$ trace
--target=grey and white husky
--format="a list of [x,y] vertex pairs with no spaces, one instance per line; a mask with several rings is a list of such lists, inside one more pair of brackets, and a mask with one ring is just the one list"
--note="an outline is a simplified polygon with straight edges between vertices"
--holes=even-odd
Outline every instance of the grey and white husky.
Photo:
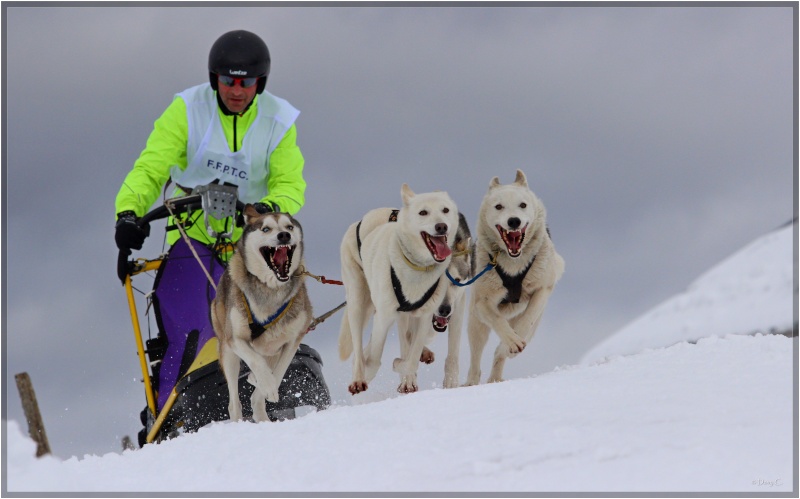
[[[401,189],[402,206],[394,223],[387,223],[377,215],[350,226],[343,239],[341,247],[342,278],[345,288],[347,304],[347,316],[342,321],[339,339],[340,358],[346,359],[353,353],[353,375],[349,390],[353,395],[365,391],[381,365],[381,358],[389,330],[396,321],[399,331],[409,331],[409,320],[418,319],[430,325],[431,317],[442,302],[448,286],[442,282],[452,254],[451,244],[458,230],[458,211],[455,203],[447,193],[441,191],[416,194],[404,183]],[[413,334],[405,358],[393,364],[394,370],[401,374],[400,392],[416,391],[416,375],[427,334]],[[362,345],[363,330],[371,316],[373,320],[372,332],[366,350]],[[358,235],[360,245],[352,243],[363,228],[368,234],[363,237]]]
[[313,313],[303,277],[298,275],[299,269],[304,266],[302,226],[287,213],[258,213],[252,205],[247,205],[243,212],[245,227],[231,260],[219,283],[211,309],[212,324],[219,342],[220,365],[227,381],[229,396],[229,417],[233,421],[242,419],[242,409],[238,393],[238,379],[241,358],[251,370],[248,381],[255,386],[251,401],[254,421],[268,421],[265,400],[278,403],[280,383],[313,319]]
[[488,382],[501,382],[505,361],[522,351],[531,340],[540,322],[547,302],[564,270],[564,260],[556,251],[547,229],[545,206],[529,188],[525,174],[518,169],[513,184],[501,185],[497,176],[491,180],[488,191],[482,200],[477,223],[476,268],[481,269],[494,260],[497,265],[475,282],[470,293],[470,310],[468,332],[471,356],[466,386],[478,384],[481,376],[480,361],[491,329],[502,339],[496,350]]

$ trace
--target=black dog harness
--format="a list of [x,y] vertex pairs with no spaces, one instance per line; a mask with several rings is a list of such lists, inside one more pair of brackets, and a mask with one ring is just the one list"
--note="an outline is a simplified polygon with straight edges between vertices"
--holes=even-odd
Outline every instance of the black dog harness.
[[399,305],[397,311],[402,312],[409,312],[414,311],[420,308],[429,300],[436,290],[439,283],[438,279],[429,290],[425,293],[421,299],[414,303],[410,303],[405,296],[403,292],[401,283],[395,272],[393,267],[390,267],[392,284],[395,295]]
[[[522,282],[535,261],[536,256],[535,255],[526,268],[519,275],[511,276],[504,272],[499,265],[495,266],[495,269],[500,277],[507,292],[506,297],[500,302],[501,304],[514,303],[518,303],[521,295]],[[549,228],[546,225],[545,229],[548,239],[552,240]]]
[[[362,242],[360,236],[360,228],[362,221],[357,224],[356,230],[357,246],[360,259],[361,257],[361,250]],[[400,210],[396,209],[393,209],[390,214],[388,222],[396,222],[397,220],[398,214]]]
[[[394,268],[390,266],[392,284],[395,295],[399,305],[397,311],[404,312],[410,312],[418,309],[426,303],[436,291],[439,281],[437,280],[429,290],[425,293],[421,299],[416,302],[412,303],[408,301],[403,292],[402,285],[395,272]],[[362,221],[359,221],[356,228],[356,234],[359,257],[361,258],[361,250],[362,242],[360,236],[360,229]],[[399,209],[393,209],[390,214],[388,222],[396,222],[398,217]]]
[[505,298],[501,300],[500,304],[515,303],[519,303],[520,298],[521,296],[523,280],[535,261],[535,255],[534,257],[525,269],[519,274],[512,276],[504,272],[499,265],[494,267],[502,281],[503,285],[507,291]]

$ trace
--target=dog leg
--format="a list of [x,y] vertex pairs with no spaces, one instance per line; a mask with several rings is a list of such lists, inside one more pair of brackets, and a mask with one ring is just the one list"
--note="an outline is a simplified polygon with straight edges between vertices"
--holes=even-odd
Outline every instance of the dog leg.
[[394,360],[393,366],[407,357],[411,342],[412,334],[412,329],[418,326],[418,318],[408,317],[409,314],[399,314],[397,321],[397,327],[400,350],[400,358]]
[[496,307],[487,300],[479,299],[473,302],[473,309],[477,316],[490,328],[496,332],[502,341],[508,345],[510,353],[516,354],[524,350],[526,343],[514,330],[506,319],[501,314]]
[[459,378],[459,365],[460,345],[466,299],[465,293],[463,293],[456,301],[448,329],[448,353],[445,361],[443,386],[446,388],[454,388],[458,386]]
[[385,345],[389,330],[397,317],[393,314],[386,314],[378,311],[373,319],[373,327],[368,346],[368,349],[365,355],[365,376],[367,383],[373,380],[381,364],[381,359]]
[[[345,310],[348,318],[351,346],[353,356],[352,367],[352,381],[348,388],[351,394],[356,394],[367,390],[367,381],[364,372],[364,356],[363,339],[362,339],[364,327],[373,308],[369,297],[364,295],[367,289],[365,282],[360,289],[352,290],[347,290],[346,298],[348,304]],[[363,277],[353,277],[353,279],[361,279],[363,282]],[[343,267],[343,278],[346,275]],[[344,331],[344,323],[341,330]]]
[[[401,374],[401,381],[398,387],[398,392],[403,393],[412,393],[418,391],[417,378],[417,372],[423,348],[425,348],[425,343],[430,333],[424,327],[423,330],[412,331],[412,341],[407,354],[406,358],[399,362],[395,361],[393,368],[397,372]],[[425,327],[433,329],[431,325],[427,324]],[[415,321],[417,326],[421,321]]]
[[272,373],[267,362],[252,346],[249,341],[237,339],[234,339],[232,343],[233,350],[250,368],[256,382],[254,386],[261,391],[265,398],[271,402],[278,402],[279,396],[278,394],[279,382]]
[[219,346],[220,365],[226,379],[229,395],[228,413],[231,421],[238,421],[242,419],[242,407],[238,392],[238,377],[240,370],[240,359],[224,342],[220,341]]
[[289,366],[297,351],[305,335],[306,334],[298,335],[293,344],[286,344],[283,346],[275,364],[273,371],[274,376],[282,383]]
[[[487,383],[495,383],[504,381],[502,375],[506,359],[508,358],[507,349],[502,343],[497,349],[494,356],[493,363],[489,378],[487,379]],[[500,350],[506,350],[503,352]]]
[[251,371],[247,381],[254,386],[254,390],[251,396],[251,406],[253,413],[253,421],[258,423],[269,420],[266,409],[266,395],[261,392],[255,379],[255,377]]
[[[521,332],[522,336],[526,343],[531,341],[540,322],[548,299],[553,289],[551,288],[537,290],[532,296],[524,312],[512,321],[513,329]],[[504,380],[502,376],[506,359],[515,357],[517,354],[510,351],[507,344],[501,343],[497,348],[495,352],[492,369],[489,378],[486,382],[500,382]]]
[[481,375],[481,360],[482,354],[488,340],[490,329],[485,323],[478,318],[474,310],[470,314],[468,326],[468,338],[470,349],[470,365],[465,386],[470,386],[479,384]]
[[514,325],[515,330],[519,331],[526,343],[531,341],[536,331],[543,316],[543,313],[550,296],[554,288],[550,288],[541,288],[534,292],[526,310],[519,318]]

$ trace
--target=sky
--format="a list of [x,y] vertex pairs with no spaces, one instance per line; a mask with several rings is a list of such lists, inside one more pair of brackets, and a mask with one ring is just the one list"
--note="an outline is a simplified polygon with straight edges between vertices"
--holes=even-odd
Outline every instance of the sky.
[[[55,454],[63,457],[116,450],[123,435],[135,435],[145,398],[125,294],[115,275],[114,198],[160,114],[179,91],[207,80],[207,51],[220,34],[237,28],[258,33],[270,47],[272,67],[267,89],[299,108],[298,143],[306,159],[307,203],[297,215],[305,230],[308,270],[334,279],[340,276],[338,248],[345,229],[372,208],[400,205],[400,187],[405,181],[417,192],[447,190],[474,229],[479,204],[494,175],[509,184],[520,167],[547,208],[553,242],[567,265],[532,344],[507,366],[506,377],[530,376],[578,362],[585,352],[650,308],[686,288],[700,274],[755,239],[796,216],[794,146],[794,6],[735,6],[563,5],[396,7],[286,6],[204,7],[3,5],[3,199],[3,311],[4,417],[22,418],[13,374],[30,373]],[[307,343],[322,353],[326,379],[337,404],[348,405],[349,364],[339,361],[335,350],[340,314],[307,336]],[[315,312],[325,312],[344,300],[343,289],[308,282]],[[164,248],[156,225],[139,257],[156,257]],[[430,387],[441,382],[441,364],[433,364]],[[135,283],[146,293],[151,283]],[[390,371],[385,384],[397,383]]]
[[[219,494],[344,493],[470,493],[494,497],[512,494],[550,496],[554,493],[670,493],[743,494],[750,497],[798,492],[796,393],[797,340],[780,335],[730,334],[731,324],[717,319],[723,315],[739,323],[755,323],[760,330],[783,328],[792,321],[794,267],[790,243],[797,228],[790,226],[762,237],[706,273],[687,292],[670,298],[609,338],[577,364],[530,377],[470,387],[428,390],[375,402],[336,407],[280,423],[214,422],[196,432],[138,450],[69,458],[35,457],[35,445],[16,421],[9,422],[6,493],[137,493],[145,495],[167,492]],[[762,305],[756,317],[740,301],[745,298]],[[707,325],[687,342],[685,331],[698,323]],[[691,296],[693,307],[670,306]]]

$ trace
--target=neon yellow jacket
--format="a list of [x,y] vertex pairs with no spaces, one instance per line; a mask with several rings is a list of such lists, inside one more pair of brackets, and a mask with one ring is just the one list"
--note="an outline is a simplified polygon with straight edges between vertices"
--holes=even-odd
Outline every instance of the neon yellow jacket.
[[[170,169],[174,164],[185,171],[187,164],[188,119],[186,105],[182,98],[176,96],[170,105],[156,121],[144,149],[123,182],[115,202],[116,213],[131,210],[139,217],[143,216],[160,197],[165,184],[170,177]],[[303,177],[304,158],[296,142],[296,127],[293,123],[270,157],[270,172],[267,181],[267,195],[260,201],[278,205],[282,211],[295,215],[304,204],[306,184]],[[243,115],[230,116],[217,109],[230,150],[240,150],[244,136],[257,115],[258,94],[251,105]],[[214,242],[208,234],[201,213],[196,223],[187,229],[187,235],[207,244]],[[225,222],[209,217],[210,225],[218,232],[224,232]],[[177,231],[171,231],[166,239],[170,245],[181,236]],[[235,228],[232,238],[235,242],[241,235],[241,228]],[[186,194],[176,187],[175,192],[166,196],[171,197]],[[234,135],[234,121],[237,130]],[[237,144],[233,143],[235,135]]]

